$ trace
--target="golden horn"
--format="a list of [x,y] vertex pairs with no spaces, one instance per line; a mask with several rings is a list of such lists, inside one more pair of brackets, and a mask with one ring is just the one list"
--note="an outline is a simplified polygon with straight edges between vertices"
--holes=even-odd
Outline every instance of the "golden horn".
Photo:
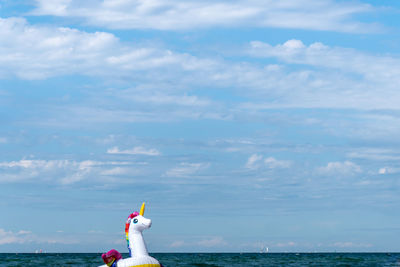
[[145,207],[145,203],[144,201],[141,207],[139,215],[140,214],[142,217],[144,215]]

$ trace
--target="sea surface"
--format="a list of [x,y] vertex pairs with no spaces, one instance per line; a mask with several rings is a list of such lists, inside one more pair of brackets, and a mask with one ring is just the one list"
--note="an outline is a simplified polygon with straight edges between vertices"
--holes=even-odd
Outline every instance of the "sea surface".
[[[165,267],[184,266],[197,266],[201,267],[222,266],[400,266],[400,253],[155,253],[151,255],[159,260]],[[102,264],[101,253],[43,253],[39,254],[21,253],[2,253],[0,256],[0,266],[5,267],[20,266],[98,266]],[[128,256],[124,254],[124,258]]]

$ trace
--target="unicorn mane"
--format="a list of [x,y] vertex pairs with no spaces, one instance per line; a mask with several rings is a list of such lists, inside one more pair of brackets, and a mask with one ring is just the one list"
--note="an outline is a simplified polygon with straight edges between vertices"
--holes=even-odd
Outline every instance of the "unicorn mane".
[[131,253],[131,249],[129,245],[129,229],[131,221],[134,217],[138,216],[140,214],[137,212],[132,212],[134,213],[130,214],[126,222],[125,226],[125,230],[127,245],[130,255]]

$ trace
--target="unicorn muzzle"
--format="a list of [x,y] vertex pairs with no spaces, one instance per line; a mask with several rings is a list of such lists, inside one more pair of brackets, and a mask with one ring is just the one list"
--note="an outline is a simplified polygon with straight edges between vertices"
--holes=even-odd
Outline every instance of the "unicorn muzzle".
[[148,219],[144,218],[142,223],[146,228],[150,228],[152,224],[152,223],[151,219]]

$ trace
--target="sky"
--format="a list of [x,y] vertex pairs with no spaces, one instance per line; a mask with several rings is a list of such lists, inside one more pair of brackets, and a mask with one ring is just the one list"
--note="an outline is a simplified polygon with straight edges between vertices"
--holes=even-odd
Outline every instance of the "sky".
[[399,251],[400,219],[400,142],[400,2],[386,0],[354,1],[319,0],[207,0],[203,1],[155,0],[0,0],[0,252],[33,252],[40,249],[49,252],[103,252],[112,249],[127,252],[124,230],[125,219],[146,201],[146,217],[152,219],[154,225],[143,234],[150,252],[257,252],[267,245],[270,252]]

